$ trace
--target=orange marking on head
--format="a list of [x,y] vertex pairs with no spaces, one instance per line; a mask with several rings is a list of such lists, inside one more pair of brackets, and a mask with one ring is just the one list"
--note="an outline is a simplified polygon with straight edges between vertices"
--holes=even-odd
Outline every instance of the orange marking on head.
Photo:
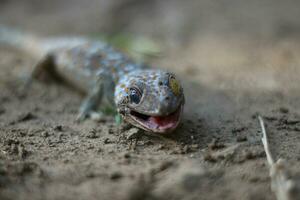
[[176,96],[179,96],[180,92],[180,85],[178,81],[173,77],[171,77],[169,81],[169,85],[171,89]]

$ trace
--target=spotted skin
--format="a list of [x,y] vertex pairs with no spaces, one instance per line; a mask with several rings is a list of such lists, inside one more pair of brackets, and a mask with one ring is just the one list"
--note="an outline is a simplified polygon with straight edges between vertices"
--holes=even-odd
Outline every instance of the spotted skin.
[[[59,48],[52,50],[50,54],[52,54],[54,58],[55,68],[57,73],[77,87],[88,93],[91,87],[93,87],[94,82],[97,78],[103,74],[108,74],[116,85],[119,79],[119,78],[134,70],[144,68],[144,66],[140,64],[135,63],[124,54],[114,49],[110,46],[104,43],[100,42],[92,42],[88,41],[81,44],[69,47],[68,46]],[[85,83],[81,83],[82,80]]]
[[124,105],[138,110],[140,113],[153,116],[164,116],[174,112],[179,107],[183,100],[183,96],[178,93],[182,93],[182,91],[175,93],[169,85],[170,76],[175,77],[171,74],[160,70],[154,70],[149,69],[145,70],[137,70],[133,71],[125,76],[119,80],[119,84],[117,84],[115,91],[115,99],[116,105],[118,105],[120,110],[121,106],[122,107],[124,99],[129,99],[129,88],[134,87],[139,88],[143,94],[141,100],[139,104],[126,104]]
[[[184,97],[182,88],[178,80],[173,74],[159,70],[151,69],[141,64],[135,63],[123,53],[100,41],[92,41],[87,39],[79,38],[61,39],[48,39],[40,41],[40,51],[44,58],[38,63],[33,72],[33,77],[38,77],[41,72],[47,71],[58,76],[63,80],[86,94],[86,98],[81,105],[77,119],[79,121],[91,116],[98,110],[102,110],[107,107],[113,108],[120,113],[124,120],[147,131],[164,133],[172,131],[177,127],[184,102]],[[140,96],[136,97],[137,103],[133,103],[130,97],[132,88],[137,89]],[[176,112],[176,119],[171,115]],[[153,125],[156,119],[158,125]],[[135,116],[131,115],[134,111]],[[176,122],[172,122],[173,118]]]

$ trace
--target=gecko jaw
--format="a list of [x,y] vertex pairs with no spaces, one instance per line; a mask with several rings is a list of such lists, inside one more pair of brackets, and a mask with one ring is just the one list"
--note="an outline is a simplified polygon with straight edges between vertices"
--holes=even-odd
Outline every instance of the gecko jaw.
[[183,105],[180,105],[178,109],[174,112],[166,116],[153,116],[142,114],[138,112],[134,111],[130,111],[129,117],[135,122],[137,123],[138,127],[139,127],[147,131],[158,133],[167,133],[173,131],[178,125],[180,121],[181,116],[183,109]]

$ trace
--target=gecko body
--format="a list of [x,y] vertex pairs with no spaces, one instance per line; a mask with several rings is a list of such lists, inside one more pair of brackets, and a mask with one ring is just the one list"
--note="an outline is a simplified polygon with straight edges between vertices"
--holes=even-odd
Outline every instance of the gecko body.
[[86,97],[81,105],[77,119],[81,120],[90,116],[93,112],[106,107],[110,107],[116,110],[123,118],[127,122],[135,126],[150,132],[164,133],[173,131],[178,125],[180,121],[184,104],[184,97],[183,90],[179,81],[174,74],[156,69],[152,69],[142,64],[136,63],[127,56],[104,42],[100,41],[95,41],[85,38],[53,38],[39,39],[14,33],[9,35],[0,29],[0,41],[9,43],[29,51],[33,51],[38,58],[39,62],[35,67],[32,76],[37,78],[42,73],[46,72],[51,75],[56,76],[65,81],[86,94]]

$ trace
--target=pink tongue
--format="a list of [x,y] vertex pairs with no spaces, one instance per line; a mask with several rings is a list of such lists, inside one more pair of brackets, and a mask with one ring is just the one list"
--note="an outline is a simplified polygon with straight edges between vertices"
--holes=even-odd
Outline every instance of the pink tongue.
[[175,113],[173,114],[168,116],[160,117],[150,117],[150,119],[149,120],[152,125],[163,128],[168,128],[172,127],[177,124],[176,123],[178,119],[178,114],[180,113]]
[[159,125],[160,126],[164,126],[169,124],[173,122],[175,121],[173,120],[175,120],[173,116],[168,116],[166,117],[152,117],[154,122],[155,123]]

